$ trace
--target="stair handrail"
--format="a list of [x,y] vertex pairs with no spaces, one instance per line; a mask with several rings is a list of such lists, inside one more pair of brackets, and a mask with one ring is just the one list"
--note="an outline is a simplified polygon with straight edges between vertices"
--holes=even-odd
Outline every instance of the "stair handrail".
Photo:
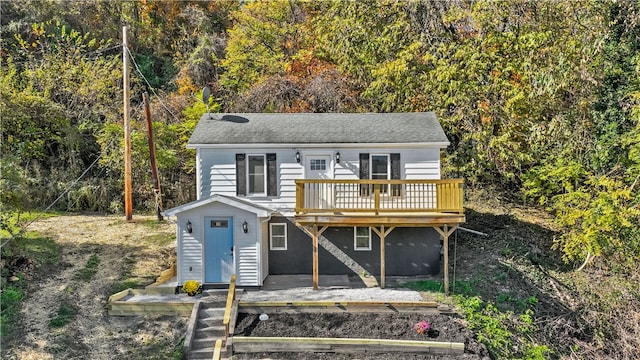
[[221,360],[222,345],[222,341],[221,339],[217,339],[215,344],[213,356],[212,360]]
[[232,308],[235,298],[236,278],[236,274],[232,274],[230,281],[227,299],[224,316],[223,320],[223,324],[225,329],[224,343],[226,344],[227,339],[229,335],[230,321]]

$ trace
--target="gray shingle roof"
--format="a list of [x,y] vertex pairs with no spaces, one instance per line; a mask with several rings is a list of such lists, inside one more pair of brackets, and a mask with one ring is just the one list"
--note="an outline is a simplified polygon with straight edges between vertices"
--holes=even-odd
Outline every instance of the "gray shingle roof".
[[434,113],[425,112],[421,113],[218,113],[204,114],[195,129],[188,143],[191,148],[200,145],[229,144],[324,144],[358,143],[367,144],[392,143],[431,143],[448,144],[448,140]]

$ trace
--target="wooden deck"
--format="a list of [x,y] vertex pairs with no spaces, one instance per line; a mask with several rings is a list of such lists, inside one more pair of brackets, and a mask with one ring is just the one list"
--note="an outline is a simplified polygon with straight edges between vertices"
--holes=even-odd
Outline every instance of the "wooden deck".
[[354,213],[372,213],[376,215],[386,213],[421,213],[426,214],[449,213],[463,214],[463,179],[435,180],[332,180],[328,179],[314,180],[296,180],[296,215],[319,213],[331,213],[335,214]]
[[432,212],[383,212],[379,213],[371,212],[315,212],[317,213],[301,214],[295,216],[296,222],[302,225],[335,226],[337,227],[354,226],[382,226],[407,227],[425,227],[442,226],[446,224],[454,224],[466,222],[464,214],[456,213]]
[[318,289],[318,237],[329,227],[369,226],[380,238],[380,249],[381,287],[385,287],[385,238],[395,227],[433,227],[441,236],[444,243],[444,282],[445,294],[448,294],[448,239],[459,224],[465,222],[463,203],[463,179],[431,180],[342,180],[322,179],[316,180],[304,179],[296,181],[296,197],[295,222],[310,235],[313,242],[313,288]]

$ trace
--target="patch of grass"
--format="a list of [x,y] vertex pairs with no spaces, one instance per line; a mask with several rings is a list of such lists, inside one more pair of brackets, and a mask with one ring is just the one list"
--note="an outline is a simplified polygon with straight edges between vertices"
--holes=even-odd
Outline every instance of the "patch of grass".
[[0,295],[0,336],[3,338],[7,337],[13,330],[12,325],[16,325],[14,320],[19,316],[20,303],[24,297],[24,291],[21,286],[22,281],[21,281],[5,287]]
[[91,280],[97,272],[100,261],[99,257],[94,253],[89,259],[86,264],[85,268],[78,270],[73,278],[77,280],[87,281]]
[[141,288],[154,282],[155,278],[155,275],[149,276],[133,276],[131,272],[132,268],[136,263],[136,259],[132,258],[126,258],[125,263],[123,267],[123,272],[121,276],[119,281],[114,283],[110,291],[110,294],[114,294],[121,291],[131,288]]
[[21,241],[22,252],[26,253],[26,257],[33,259],[38,264],[43,265],[56,264],[60,258],[61,249],[59,245],[53,240],[35,232],[30,232],[25,235],[24,241]]
[[422,281],[403,283],[402,286],[413,290],[424,292],[444,292],[443,282],[436,280],[426,280]]
[[513,249],[506,247],[505,247],[501,249],[501,252],[502,256],[509,257],[513,255],[514,254]]
[[[3,227],[0,227],[0,239],[3,242],[10,238],[12,234],[16,234],[26,225],[37,219],[43,219],[53,217],[59,214],[55,212],[39,212],[29,212],[21,213],[13,212],[2,217]],[[26,235],[25,234],[19,235],[23,237]]]
[[77,312],[74,306],[69,303],[69,302],[65,300],[60,305],[57,311],[56,316],[49,320],[49,328],[59,328],[64,326],[73,320]]
[[[443,281],[437,280],[422,280],[424,281],[409,282],[401,284],[399,286],[422,292],[429,292],[444,293],[444,288]],[[450,290],[452,293],[463,294],[472,294],[472,286],[471,282],[467,281],[456,281],[450,285]]]
[[[0,335],[5,343],[9,341],[14,331],[21,324],[18,320],[22,301],[24,298],[27,285],[23,279],[23,272],[30,273],[44,265],[50,265],[58,263],[61,251],[60,246],[53,240],[35,232],[29,232],[17,237],[3,247],[1,251],[1,256],[5,264],[2,269],[2,288],[0,296]],[[22,222],[36,217],[36,213],[31,213],[20,218]],[[9,282],[8,279],[12,276],[17,276],[20,281]],[[52,214],[45,214],[42,216],[52,216]]]
[[37,264],[40,265],[54,264],[58,262],[61,253],[60,246],[53,240],[36,232],[28,232],[16,238],[2,248],[2,258],[5,259],[20,256],[31,260]]
[[159,234],[154,234],[146,236],[143,238],[141,240],[151,245],[160,246],[160,247],[169,245],[175,242],[175,234],[167,234],[157,233]]
[[149,284],[149,280],[144,278],[128,278],[114,284],[111,291],[111,295],[127,289],[132,288],[130,289],[140,288],[145,286]]
[[179,343],[175,344],[168,339],[154,339],[147,341],[138,348],[138,352],[130,355],[130,359],[143,360],[181,360],[186,358],[186,354],[184,352],[184,340],[181,340]]
[[146,226],[152,229],[157,229],[162,225],[166,223],[163,221],[159,221],[156,219],[145,219],[142,221],[137,223]]

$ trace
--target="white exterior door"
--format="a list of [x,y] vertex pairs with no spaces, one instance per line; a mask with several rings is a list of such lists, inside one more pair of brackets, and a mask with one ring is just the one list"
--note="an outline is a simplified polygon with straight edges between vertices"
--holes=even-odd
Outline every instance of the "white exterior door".
[[[310,155],[305,157],[305,179],[332,179],[333,175],[331,165],[331,156],[327,155]],[[311,207],[320,209],[332,207],[334,195],[335,192],[332,184],[316,184],[318,185],[313,187],[313,191],[306,193],[307,198],[305,202],[311,205]],[[313,203],[319,201],[319,203]]]

